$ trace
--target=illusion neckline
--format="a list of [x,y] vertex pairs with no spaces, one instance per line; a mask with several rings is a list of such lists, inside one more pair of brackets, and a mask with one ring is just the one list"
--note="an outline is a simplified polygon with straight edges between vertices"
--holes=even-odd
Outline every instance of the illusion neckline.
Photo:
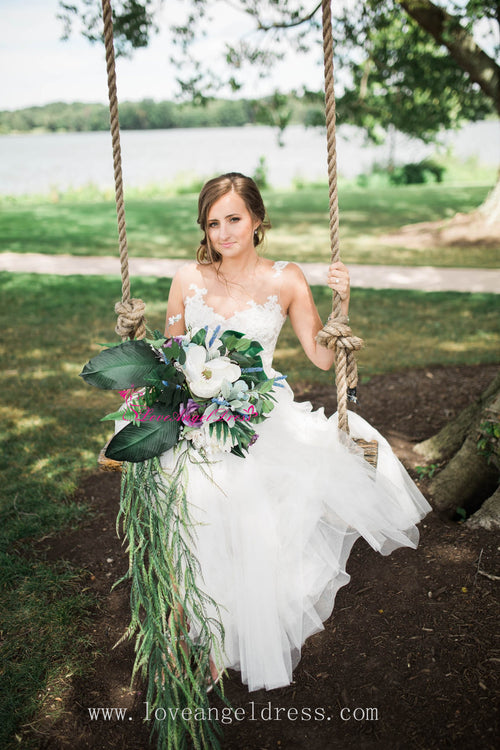
[[[198,296],[201,300],[205,308],[211,312],[216,317],[225,322],[229,321],[241,314],[248,314],[249,310],[248,308],[237,310],[231,315],[227,317],[215,311],[213,307],[207,304],[203,296],[209,292],[205,287],[200,287],[195,283],[191,283],[189,289],[195,290],[200,294],[188,295],[185,298],[184,303],[188,302]],[[264,303],[259,303],[252,299],[248,300],[246,304],[251,306],[251,309],[259,308],[257,309],[265,310],[269,308],[269,303],[275,303],[279,313],[283,320],[286,320],[286,315],[283,311],[278,301],[278,298],[276,294],[269,295]]]

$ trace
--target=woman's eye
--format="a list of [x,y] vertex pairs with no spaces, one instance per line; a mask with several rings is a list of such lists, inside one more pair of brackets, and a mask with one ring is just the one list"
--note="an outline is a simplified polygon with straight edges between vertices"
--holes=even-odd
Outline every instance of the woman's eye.
[[217,222],[209,222],[208,227],[211,228],[215,228],[217,226]]
[[231,217],[230,221],[233,222],[238,222],[240,219],[240,217]]

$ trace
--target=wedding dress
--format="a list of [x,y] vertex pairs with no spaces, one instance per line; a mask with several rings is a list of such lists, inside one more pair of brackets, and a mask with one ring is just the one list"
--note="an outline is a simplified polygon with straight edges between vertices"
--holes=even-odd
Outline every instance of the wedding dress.
[[[350,580],[344,568],[353,544],[361,536],[384,556],[401,546],[416,548],[419,536],[416,524],[432,509],[392,452],[386,440],[360,416],[350,411],[349,422],[352,436],[378,440],[379,453],[377,470],[370,466],[352,441],[340,442],[335,417],[326,418],[323,407],[314,411],[310,402],[296,403],[291,389],[284,379],[275,392],[277,404],[265,422],[255,425],[259,437],[244,459],[222,451],[209,466],[210,478],[197,465],[190,466],[187,490],[196,539],[195,553],[202,573],[201,587],[218,603],[225,633],[223,666],[237,670],[250,691],[276,688],[290,684],[305,638],[324,628],[323,623],[332,613],[336,591]],[[278,374],[272,367],[273,354],[285,317],[279,302],[279,287],[285,262],[274,263],[275,290],[260,302],[252,301],[225,319],[206,303],[207,290],[192,283],[185,297],[185,326],[239,331],[263,344],[262,361],[268,377]],[[169,450],[160,457],[163,468],[169,470],[174,464],[174,450]],[[193,620],[191,635],[196,636],[196,624]],[[206,615],[217,617],[215,610]]]

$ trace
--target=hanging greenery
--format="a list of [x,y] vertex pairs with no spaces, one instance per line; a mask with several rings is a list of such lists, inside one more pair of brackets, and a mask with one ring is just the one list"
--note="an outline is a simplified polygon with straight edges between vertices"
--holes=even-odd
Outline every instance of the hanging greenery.
[[[196,529],[190,518],[186,491],[189,463],[195,461],[193,452],[179,445],[174,468],[169,472],[162,469],[158,456],[142,462],[124,464],[117,527],[122,525],[129,558],[129,570],[115,585],[129,579],[131,584],[131,622],[120,642],[135,635],[135,660],[131,681],[139,674],[147,683],[146,699],[147,719],[153,719],[152,735],[157,734],[158,750],[185,750],[190,739],[195,748],[219,748],[220,726],[210,718],[207,688],[213,685],[228,706],[221,681],[215,685],[210,670],[210,652],[214,652],[216,664],[222,663],[221,644],[224,638],[218,604],[200,588],[201,572],[194,552]],[[217,618],[207,616],[208,610],[217,611]],[[201,470],[208,472],[206,461],[201,461]]]

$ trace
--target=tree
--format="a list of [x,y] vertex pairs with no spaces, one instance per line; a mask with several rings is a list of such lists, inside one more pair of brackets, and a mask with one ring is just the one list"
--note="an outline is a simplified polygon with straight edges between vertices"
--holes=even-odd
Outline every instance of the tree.
[[[473,80],[456,64],[446,50],[439,47],[420,26],[402,11],[399,3],[371,3],[356,6],[342,22],[347,46],[347,57],[342,64],[350,69],[351,83],[347,85],[339,99],[340,113],[348,120],[366,129],[374,139],[379,128],[385,131],[391,126],[402,132],[430,142],[440,130],[453,128],[465,121],[480,119],[492,111],[491,101]],[[359,63],[354,56],[361,46],[365,55]]]
[[[432,141],[440,131],[460,126],[465,121],[478,120],[495,111],[500,114],[500,67],[497,60],[499,52],[500,7],[497,0],[442,0],[441,6],[427,0],[365,0],[354,4],[332,3],[335,46],[337,117],[339,122],[350,122],[364,128],[371,139],[380,141],[386,131],[394,129],[426,141]],[[271,75],[274,64],[288,53],[300,54],[316,47],[320,58],[321,38],[321,1],[312,8],[299,0],[235,0],[230,4],[252,20],[254,34],[224,45],[220,52],[225,58],[226,76],[214,75],[214,66],[196,58],[194,51],[196,40],[204,36],[213,13],[228,6],[218,0],[185,0],[185,19],[171,25],[171,58],[179,67],[179,95],[203,103],[216,91],[237,92],[241,87],[246,65],[250,65],[264,75]],[[135,47],[146,46],[155,30],[155,13],[165,0],[112,0],[117,54],[130,54]],[[100,0],[75,0],[70,4],[60,0],[61,14],[68,35],[76,19],[80,19],[84,35],[93,42],[101,37]],[[277,92],[269,107],[256,112],[258,121],[284,128],[291,114]],[[500,191],[498,187],[481,213],[500,222]],[[309,122],[314,125],[323,122],[322,92],[306,92],[310,100],[318,102],[317,116],[310,115]],[[475,41],[473,32],[479,28],[490,54]]]
[[[468,30],[461,25],[459,16],[453,16],[443,8],[436,5],[429,0],[407,0],[399,3],[419,25],[423,29],[431,35],[437,43],[445,46],[459,67],[465,71],[473,82],[478,84],[487,97],[492,100],[498,114],[500,114],[500,70],[498,64],[478,46]],[[491,0],[484,2],[480,0],[473,0],[466,4],[466,10],[470,15],[470,21],[488,17],[500,24],[500,6],[496,0]]]
[[[443,48],[447,49],[462,76],[454,101],[464,86],[467,93],[481,91],[500,114],[500,68],[497,61],[474,41],[473,31],[479,22],[490,22],[490,31],[484,35],[486,42],[500,23],[500,12],[497,0],[445,0],[446,9],[427,0],[367,0],[344,8],[334,1],[332,9],[338,71],[363,72],[362,80],[366,83],[379,62],[403,80],[410,74],[407,88],[411,90],[416,78],[413,68],[422,50],[418,48],[424,38],[435,40],[426,52],[430,62],[434,50],[434,61],[439,61],[438,68],[442,66]],[[320,49],[320,2],[308,9],[301,0],[236,0],[231,4],[252,20],[255,29],[252,42],[248,38],[225,44],[222,51],[228,70],[226,78],[215,77],[205,61],[196,60],[192,51],[195,41],[205,35],[212,13],[225,5],[215,0],[185,0],[186,15],[183,21],[171,25],[172,58],[185,69],[191,64],[190,73],[179,81],[181,92],[204,96],[203,92],[226,86],[234,92],[240,88],[245,65],[259,66],[264,74],[272,72],[273,64],[284,57],[288,50],[298,54],[309,51],[313,45]],[[166,0],[112,0],[116,46],[118,54],[129,54],[136,48],[148,45],[151,35],[158,30],[154,15]],[[60,0],[60,17],[64,24],[65,36],[69,35],[76,20],[81,21],[82,33],[93,42],[102,37],[100,0],[75,0],[71,4]],[[386,34],[394,23],[396,27],[383,44],[377,37],[379,33]],[[493,55],[498,55],[499,47],[492,42]],[[417,37],[414,29],[420,29],[424,36]],[[477,105],[482,98],[476,97]],[[405,37],[402,45],[401,34]]]
[[429,462],[443,462],[443,468],[432,479],[430,487],[437,509],[452,514],[459,507],[468,512],[475,511],[468,522],[472,527],[500,528],[500,489],[498,485],[500,466],[500,373],[477,400],[470,404],[434,436],[416,445],[415,450]]

